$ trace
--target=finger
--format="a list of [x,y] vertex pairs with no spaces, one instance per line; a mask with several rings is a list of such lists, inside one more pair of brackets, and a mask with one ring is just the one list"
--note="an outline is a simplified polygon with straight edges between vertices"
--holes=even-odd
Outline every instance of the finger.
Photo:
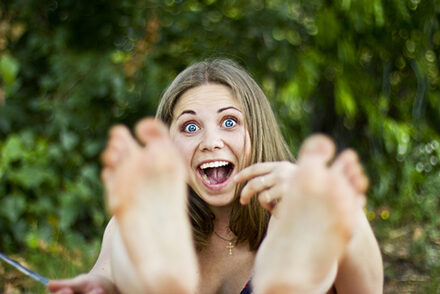
[[253,178],[246,183],[241,192],[240,199],[240,203],[243,205],[247,204],[254,195],[272,187],[275,183],[275,179],[273,174],[267,174],[263,176],[258,176]]
[[276,186],[272,188],[262,191],[264,192],[259,193],[258,199],[261,206],[270,212],[272,212],[280,201],[281,201],[281,198],[279,192],[277,192],[277,188]]
[[235,174],[234,181],[237,183],[241,183],[249,180],[255,177],[267,174],[271,172],[279,163],[280,162],[263,162],[261,163],[257,163],[250,166],[242,170],[236,175]]
[[72,293],[72,294],[76,292],[82,293],[86,291],[87,289],[89,278],[88,280],[89,275],[83,274],[80,275],[72,279],[59,280],[51,281],[48,286],[49,289],[59,288],[61,290],[66,292],[62,292],[63,294],[66,293]]
[[47,286],[48,290],[54,293],[59,293],[56,291],[64,290],[69,287],[71,286],[73,279],[67,279],[63,280],[50,280]]
[[51,293],[58,294],[74,294],[74,292],[72,289],[65,285],[61,286],[62,285],[58,284],[49,283],[48,285],[48,289]]

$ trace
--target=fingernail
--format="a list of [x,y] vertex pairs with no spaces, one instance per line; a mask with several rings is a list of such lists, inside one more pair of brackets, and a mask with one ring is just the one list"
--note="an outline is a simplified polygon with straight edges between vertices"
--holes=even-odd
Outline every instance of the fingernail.
[[240,203],[241,205],[245,205],[249,203],[249,200],[246,199],[241,197],[240,199]]
[[271,202],[271,197],[268,195],[266,195],[265,198],[266,202],[269,203]]

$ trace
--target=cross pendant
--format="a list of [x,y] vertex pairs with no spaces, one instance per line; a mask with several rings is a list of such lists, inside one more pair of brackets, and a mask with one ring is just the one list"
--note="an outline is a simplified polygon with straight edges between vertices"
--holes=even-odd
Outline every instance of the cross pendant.
[[232,255],[232,250],[235,246],[231,243],[233,242],[229,242],[227,246],[226,247],[229,251],[229,255]]

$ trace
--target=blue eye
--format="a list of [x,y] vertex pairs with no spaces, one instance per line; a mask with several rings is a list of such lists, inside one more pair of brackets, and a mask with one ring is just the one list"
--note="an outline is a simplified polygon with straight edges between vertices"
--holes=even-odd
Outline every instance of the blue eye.
[[230,128],[235,126],[236,125],[236,121],[232,119],[227,119],[223,121],[223,126],[227,128]]
[[196,132],[199,128],[196,124],[192,123],[190,123],[184,126],[184,131],[188,133],[192,133]]

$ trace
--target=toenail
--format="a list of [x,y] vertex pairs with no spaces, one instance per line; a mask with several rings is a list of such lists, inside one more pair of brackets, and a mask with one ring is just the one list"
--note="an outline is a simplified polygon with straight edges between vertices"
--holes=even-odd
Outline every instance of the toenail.
[[305,148],[307,152],[319,152],[321,148],[319,147],[321,147],[319,143],[316,139],[313,139],[306,143],[306,145]]

